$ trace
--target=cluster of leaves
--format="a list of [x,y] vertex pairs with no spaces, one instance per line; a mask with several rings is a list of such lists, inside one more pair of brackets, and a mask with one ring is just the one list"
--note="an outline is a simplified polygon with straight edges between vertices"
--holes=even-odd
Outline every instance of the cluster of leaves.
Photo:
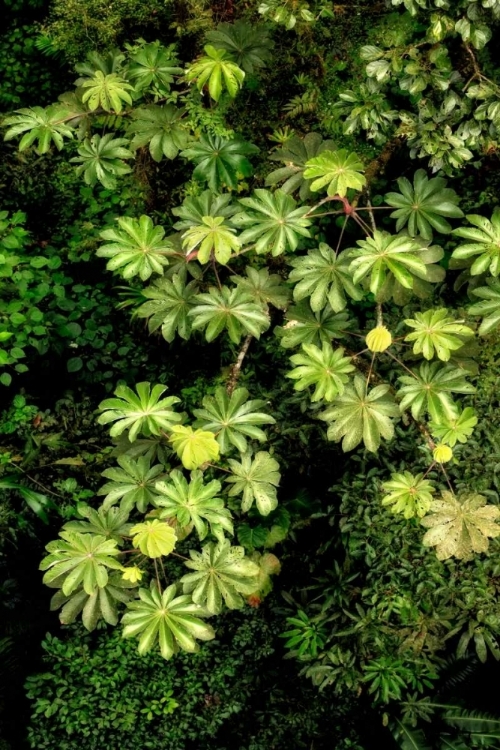
[[[345,565],[338,564],[311,607],[300,605],[288,620],[287,644],[316,684],[341,692],[368,692],[376,703],[387,704],[430,689],[437,678],[435,652],[458,633],[461,655],[474,643],[480,659],[499,655],[492,575],[495,556],[474,557],[493,550],[500,531],[497,498],[471,488],[457,470],[479,422],[469,397],[476,393],[468,351],[476,330],[468,315],[483,317],[478,334],[488,334],[500,323],[500,213],[463,215],[458,196],[441,174],[432,177],[423,169],[397,179],[397,187],[372,205],[370,191],[376,169],[343,137],[339,146],[315,132],[280,136],[281,147],[268,156],[284,165],[252,183],[256,147],[227,126],[236,119],[241,88],[258,86],[256,76],[271,60],[272,42],[242,20],[207,31],[203,53],[190,63],[181,62],[177,47],[139,41],[124,53],[92,54],[78,67],[77,87],[50,106],[25,108],[5,118],[7,142],[19,138],[19,150],[43,155],[72,149],[76,171],[88,185],[116,189],[122,176],[133,175],[134,163],[180,159],[192,178],[182,191],[174,190],[168,214],[120,215],[113,226],[103,226],[95,255],[131,286],[126,291],[137,318],[145,319],[151,335],[159,331],[167,344],[219,340],[234,360],[226,382],[202,394],[191,418],[179,410],[180,399],[141,376],[134,388],[122,383],[101,405],[98,420],[118,442],[116,465],[105,469],[101,507],[81,506],[78,518],[67,522],[42,563],[45,583],[58,589],[51,603],[66,624],[80,616],[86,628],[92,631],[101,619],[115,626],[122,613],[123,637],[138,639],[141,656],[156,647],[166,660],[179,651],[193,652],[216,635],[207,618],[262,601],[281,563],[270,550],[291,531],[290,513],[278,502],[279,464],[266,440],[280,429],[264,398],[250,398],[250,388],[238,384],[246,354],[265,335],[290,363],[281,385],[295,390],[302,416],[345,452],[364,450],[381,455],[380,468],[359,472],[337,488],[341,503],[327,513],[347,551]],[[332,113],[343,120],[344,137],[363,131],[380,146],[394,137],[407,141],[411,156],[427,157],[432,169],[451,173],[476,154],[497,148],[498,87],[481,73],[476,53],[488,40],[486,21],[498,3],[392,0],[425,21],[413,24],[405,37],[362,48],[368,79],[355,91],[341,92]],[[467,311],[451,311],[431,296],[455,267],[484,285],[470,285],[479,300]],[[327,6],[262,2],[258,12],[291,30],[329,15]],[[455,70],[444,41],[454,37],[463,44],[469,80]],[[1,243],[26,242],[21,220],[4,215]],[[409,110],[393,110],[390,97],[396,85]],[[474,569],[479,589],[470,597],[464,579]],[[385,460],[390,442],[407,460]],[[200,129],[196,107],[212,125]],[[323,539],[323,552],[338,543]],[[5,321],[4,341],[13,334]],[[355,579],[363,571],[363,587]]]
[[[135,391],[126,386],[118,386],[114,397],[101,402],[99,424],[109,425],[112,437],[126,436],[125,451],[117,459],[118,467],[105,470],[102,475],[109,480],[98,492],[106,497],[98,511],[84,505],[79,508],[79,519],[65,523],[59,539],[47,545],[48,556],[41,562],[45,584],[59,589],[52,599],[52,608],[61,608],[61,622],[72,623],[81,612],[84,626],[92,631],[100,619],[117,625],[119,604],[126,604],[127,609],[122,619],[124,638],[139,636],[139,653],[144,654],[157,645],[166,660],[180,649],[190,652],[198,650],[198,640],[211,640],[216,633],[204,618],[220,613],[224,605],[232,609],[241,608],[250,595],[257,597],[265,585],[269,591],[269,575],[279,571],[279,565],[270,565],[269,560],[249,559],[243,546],[232,546],[229,537],[234,535],[233,517],[223,498],[242,495],[241,512],[249,512],[254,500],[259,513],[265,516],[277,507],[276,488],[280,478],[277,462],[263,450],[253,458],[248,440],[264,442],[267,436],[259,425],[274,423],[273,418],[258,410],[264,402],[248,399],[248,391],[240,387],[229,396],[223,387],[217,390],[214,397],[206,397],[202,409],[195,410],[196,428],[181,424],[185,417],[174,410],[179,398],[165,395],[165,386],[139,383]],[[192,471],[188,481],[181,469],[169,470],[163,461],[152,465],[151,451],[133,458],[130,453],[139,436],[163,439],[168,462],[176,462],[176,454],[185,468]],[[203,546],[201,552],[191,548],[186,565],[192,572],[173,582],[167,560],[180,540],[187,539],[194,529]],[[230,459],[226,486],[216,479],[206,481],[205,472],[220,455],[238,451],[243,463]],[[144,576],[151,577],[149,588],[140,583]],[[158,572],[158,559],[165,579],[161,581]],[[155,575],[151,575],[151,561],[155,567]]]

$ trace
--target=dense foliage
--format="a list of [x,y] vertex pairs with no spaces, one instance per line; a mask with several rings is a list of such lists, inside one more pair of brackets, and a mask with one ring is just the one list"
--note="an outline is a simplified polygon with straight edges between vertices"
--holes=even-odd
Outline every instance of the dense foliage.
[[[500,716],[489,695],[469,687],[498,676],[500,540],[497,368],[500,319],[500,212],[497,165],[500,136],[500,59],[492,41],[500,27],[500,0],[359,0],[355,7],[311,0],[140,2],[4,2],[9,25],[0,38],[3,163],[0,169],[0,382],[3,410],[0,422],[0,562],[3,617],[0,638],[5,674],[17,673],[11,696],[3,694],[5,747],[60,748],[246,748],[427,748],[500,747]],[[8,718],[25,680],[27,737]]]

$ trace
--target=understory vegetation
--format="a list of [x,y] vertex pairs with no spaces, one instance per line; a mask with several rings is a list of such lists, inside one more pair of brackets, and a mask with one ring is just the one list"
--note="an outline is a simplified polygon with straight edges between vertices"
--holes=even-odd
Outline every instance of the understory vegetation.
[[332,750],[500,748],[500,712],[493,689],[500,676],[500,162],[500,0],[307,0],[0,0],[3,24],[0,42],[0,750]]

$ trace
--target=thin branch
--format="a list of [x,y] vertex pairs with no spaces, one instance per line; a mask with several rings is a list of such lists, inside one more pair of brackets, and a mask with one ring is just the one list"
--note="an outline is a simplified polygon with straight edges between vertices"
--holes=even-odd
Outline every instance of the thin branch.
[[160,595],[162,591],[159,577],[157,561],[156,556],[154,559],[153,557],[154,563],[156,576],[157,586],[158,584],[158,589],[160,593]]
[[250,333],[245,339],[242,347],[239,353],[236,361],[231,369],[230,377],[227,384],[226,389],[230,396],[233,392],[240,374],[241,369],[243,362],[253,338],[253,337]]
[[53,491],[48,488],[25,471],[22,467],[17,465],[13,461],[8,461],[8,464],[13,466],[17,470],[21,471],[28,479],[30,481],[37,485],[46,492],[59,498],[64,499],[66,498],[62,495]]
[[373,232],[377,231],[376,230],[376,225],[375,218],[373,212],[373,208],[369,199],[367,199],[367,208],[369,212],[369,216]]

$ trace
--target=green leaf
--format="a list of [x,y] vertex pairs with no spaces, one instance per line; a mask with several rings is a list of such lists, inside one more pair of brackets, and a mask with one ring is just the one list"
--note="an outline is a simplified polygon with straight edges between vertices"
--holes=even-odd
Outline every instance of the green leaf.
[[261,25],[253,25],[240,19],[233,23],[220,23],[215,30],[208,31],[205,36],[208,42],[217,49],[226,51],[234,61],[245,73],[252,74],[258,69],[264,67],[270,62],[272,49],[274,45],[269,36],[267,29]]
[[184,232],[183,237],[183,245],[188,255],[197,249],[197,258],[199,262],[203,264],[208,263],[211,258],[213,253],[217,262],[224,265],[227,264],[231,257],[232,251],[238,252],[240,245],[239,239],[235,235],[235,229],[225,224],[224,223],[224,217],[216,217],[204,216],[202,219],[203,225],[194,226]]
[[388,276],[392,276],[405,288],[412,289],[415,275],[425,279],[427,274],[426,267],[419,255],[420,246],[407,235],[399,235],[395,236],[383,231],[375,230],[372,237],[356,241],[360,249],[352,249],[348,251],[351,262],[349,269],[352,274],[354,285],[369,276],[369,288],[376,298],[381,291]]
[[128,217],[121,217],[117,219],[119,229],[112,228],[101,232],[101,237],[109,242],[97,250],[97,256],[110,259],[106,266],[108,270],[118,271],[125,280],[138,276],[143,281],[147,280],[153,273],[163,274],[164,268],[169,263],[168,256],[173,255],[173,248],[171,242],[164,238],[164,229],[159,226],[155,226],[148,216],[142,215],[139,220]]
[[67,362],[67,371],[71,373],[80,371],[82,368],[84,363],[81,357],[72,357]]
[[122,566],[115,558],[120,553],[115,540],[88,533],[83,534],[70,531],[60,531],[60,539],[49,543],[46,548],[50,554],[43,559],[40,565],[40,570],[46,571],[42,581],[48,585],[56,579],[63,578],[62,591],[67,596],[73,593],[81,583],[85,592],[91,595],[97,587],[102,588],[108,584],[108,568],[120,570]]
[[479,215],[467,215],[467,220],[476,228],[461,227],[452,231],[454,235],[471,241],[470,243],[461,245],[452,252],[452,260],[469,260],[477,256],[470,266],[470,274],[474,276],[488,272],[496,278],[500,273],[500,207],[494,209],[491,221]]
[[423,312],[415,312],[415,319],[406,319],[405,324],[415,330],[405,337],[405,341],[414,342],[413,349],[414,354],[422,354],[429,361],[436,353],[441,361],[449,361],[452,352],[462,347],[465,339],[474,335],[473,330],[459,321],[454,321],[448,314],[446,309],[441,308],[436,310],[430,310]]
[[121,620],[124,626],[123,638],[139,636],[139,652],[142,656],[158,644],[163,658],[169,659],[180,649],[191,653],[200,649],[195,639],[207,641],[216,637],[213,629],[201,619],[208,616],[207,610],[192,601],[191,597],[186,595],[176,596],[177,589],[175,584],[170,585],[161,595],[153,581],[150,590],[139,588],[140,601],[132,601],[127,606],[128,610]]
[[321,345],[329,342],[333,339],[339,339],[346,338],[348,331],[354,322],[345,311],[335,314],[329,304],[320,312],[314,313],[306,300],[288,309],[286,316],[288,322],[281,328],[277,328],[275,332],[280,338],[280,344],[285,348],[293,348],[303,344],[310,344]]
[[82,616],[82,621],[85,628],[91,632],[95,629],[99,621],[103,620],[114,627],[118,622],[117,604],[129,602],[131,595],[131,585],[122,579],[120,573],[112,572],[109,576],[107,585],[102,588],[97,588],[90,596],[83,589],[79,589],[69,596],[65,596],[63,592],[59,591],[52,597],[50,605],[51,611],[61,608],[59,618],[61,623],[65,625],[73,623],[80,613]]
[[195,307],[189,311],[188,315],[193,318],[193,329],[197,330],[201,328],[205,328],[205,337],[208,342],[213,341],[223,330],[227,328],[230,340],[237,345],[244,334],[250,334],[256,338],[260,338],[261,333],[269,327],[270,322],[268,314],[262,306],[256,303],[253,297],[241,291],[238,287],[230,288],[223,286],[220,290],[212,286],[207,293],[197,295],[195,299],[197,303]]
[[207,484],[203,484],[203,475],[201,471],[192,471],[189,484],[180,471],[175,470],[170,473],[170,481],[162,481],[157,483],[156,488],[159,494],[156,499],[156,506],[161,509],[160,518],[176,518],[180,526],[184,528],[194,525],[200,540],[204,539],[209,531],[221,540],[224,535],[224,530],[233,535],[233,526],[230,513],[224,506],[224,502],[218,495],[221,489],[220,482],[213,480]]
[[327,185],[327,195],[345,197],[348,189],[361,190],[366,183],[366,179],[362,173],[364,168],[356,154],[348,152],[345,148],[337,151],[324,151],[320,154],[307,161],[304,173],[304,178],[313,180],[310,187],[312,191],[318,191]]
[[142,295],[150,300],[140,306],[137,311],[137,317],[142,318],[148,318],[148,329],[150,334],[161,327],[161,332],[164,339],[171,344],[177,334],[184,340],[189,339],[191,334],[191,324],[189,312],[195,305],[195,299],[199,288],[195,280],[185,284],[180,274],[174,274],[171,280],[164,277],[155,280],[152,285],[143,290]]
[[167,47],[162,46],[159,42],[155,41],[146,45],[130,56],[130,61],[127,72],[128,78],[134,82],[137,91],[142,92],[149,90],[158,95],[163,96],[170,91],[170,85],[174,80],[174,75],[180,75],[184,72],[178,65],[178,60],[174,51],[174,45]]
[[270,304],[279,309],[285,309],[290,299],[290,292],[283,282],[282,277],[278,274],[269,274],[268,268],[257,269],[247,265],[245,269],[246,277],[237,276],[232,279],[237,285],[240,290],[258,300],[261,304],[266,306]]
[[[224,186],[231,189],[237,189],[239,179],[251,176],[253,168],[246,156],[257,154],[260,149],[238,137],[233,138],[230,140],[210,134],[203,134],[198,142],[194,143],[184,150],[181,155],[197,165],[193,173],[193,178],[202,182],[206,182],[211,190],[219,193]],[[206,211],[204,215],[214,215]]]
[[3,126],[8,128],[3,140],[8,141],[24,133],[19,145],[19,150],[22,151],[30,147],[36,141],[38,142],[35,151],[39,154],[48,153],[53,143],[59,151],[63,148],[65,137],[70,139],[74,137],[74,132],[68,123],[64,121],[65,110],[59,105],[52,105],[45,109],[41,107],[25,108],[16,110],[16,114],[6,117],[3,121]]
[[268,530],[262,526],[251,527],[247,524],[242,524],[238,526],[237,532],[238,540],[242,546],[250,552],[254,552],[254,549],[263,547],[268,536]]
[[181,400],[174,396],[161,399],[161,395],[166,391],[166,386],[156,385],[151,389],[150,382],[137,383],[135,392],[127,386],[119,385],[115,391],[116,398],[107,399],[100,403],[99,409],[102,413],[97,420],[99,424],[107,424],[115,422],[110,431],[111,437],[116,437],[122,434],[125,430],[129,430],[129,441],[133,442],[140,432],[145,436],[154,435],[160,435],[163,431],[170,432],[173,425],[181,420],[181,416],[172,411],[171,407]]
[[319,133],[312,132],[301,138],[294,134],[282,147],[269,154],[269,159],[282,162],[286,165],[272,172],[266,177],[265,185],[273,187],[282,182],[281,189],[288,194],[292,194],[299,189],[299,196],[302,201],[306,201],[311,197],[310,180],[305,179],[304,174],[306,162],[324,151],[334,149],[334,143],[330,140],[324,140]]
[[63,529],[66,531],[74,531],[79,533],[96,534],[109,539],[114,539],[118,544],[122,542],[124,537],[129,535],[131,524],[127,523],[128,519],[128,511],[122,508],[115,508],[102,506],[97,510],[81,503],[77,507],[77,511],[79,518],[87,520],[73,520],[64,524]]
[[[242,512],[248,512],[255,502],[258,511],[262,516],[266,516],[276,508],[278,504],[276,489],[280,481],[279,464],[269,453],[261,451],[256,453],[253,458],[251,453],[242,454],[241,463],[233,459],[228,460],[232,475],[225,479],[232,484],[228,496],[242,495],[241,508]],[[243,544],[239,536],[239,540]]]
[[415,516],[422,517],[426,514],[431,506],[432,500],[432,496],[435,491],[433,484],[428,480],[424,479],[424,475],[420,473],[416,475],[414,475],[407,471],[400,473],[393,473],[390,480],[382,483],[382,487],[385,492],[389,493],[382,498],[382,505],[386,506],[390,506],[393,513],[400,513],[407,519],[411,518]]
[[55,507],[53,503],[48,496],[35,491],[28,487],[17,482],[15,476],[5,476],[0,479],[0,489],[7,490],[14,490],[21,496],[28,506],[44,523],[48,524],[49,522],[47,511]]
[[234,98],[243,84],[245,73],[231,59],[228,53],[223,49],[216,49],[209,44],[204,47],[206,55],[187,68],[186,73],[186,78],[189,82],[194,81],[199,91],[207,84],[210,96],[213,100],[218,101],[223,90],[226,89],[230,97]]
[[500,511],[498,507],[493,505],[487,505],[485,497],[474,492],[464,492],[456,496],[447,491],[442,491],[440,499],[435,499],[431,505],[430,513],[420,521],[428,530],[424,536],[423,541],[424,546],[435,546],[438,560],[445,560],[453,557],[464,560],[471,560],[474,553],[486,552],[489,546],[488,538],[494,538],[500,535],[500,526],[496,523],[500,518]]
[[274,418],[263,412],[256,411],[265,405],[265,400],[248,400],[249,392],[244,388],[236,388],[230,396],[224,387],[218,387],[215,392],[214,396],[206,396],[203,400],[203,408],[194,410],[194,415],[197,419],[195,425],[215,433],[218,445],[222,454],[228,453],[234,446],[241,454],[247,450],[247,437],[263,442],[268,438],[259,425],[275,424]]
[[295,390],[301,391],[311,386],[316,386],[311,398],[312,402],[321,400],[332,401],[339,395],[343,393],[345,384],[349,381],[348,373],[352,372],[356,369],[351,362],[351,357],[344,357],[344,348],[334,350],[329,343],[324,342],[321,349],[313,344],[302,344],[302,353],[291,356],[290,361],[298,367],[286,373],[286,377],[297,380],[294,386]]
[[117,458],[118,467],[113,467],[105,470],[101,475],[110,481],[98,490],[97,495],[105,495],[102,508],[109,508],[119,501],[121,510],[129,512],[136,508],[142,513],[146,512],[149,506],[154,504],[156,498],[155,485],[164,475],[164,468],[160,463],[151,467],[149,457],[141,456],[136,460],[128,456],[124,455]]
[[329,423],[328,430],[328,439],[338,442],[342,439],[342,448],[344,452],[350,451],[363,442],[367,450],[374,452],[378,450],[382,438],[389,440],[394,437],[394,425],[391,419],[399,415],[399,411],[393,399],[389,394],[390,387],[386,385],[377,386],[369,392],[366,386],[366,381],[358,374],[354,379],[353,386],[348,386],[342,395],[336,397],[331,407],[319,415],[320,419]]
[[199,429],[194,430],[191,426],[176,425],[171,428],[171,434],[169,439],[172,444],[174,449],[181,460],[184,467],[189,470],[198,468],[204,464],[218,459],[219,455],[219,445],[215,439],[213,433]]
[[134,154],[127,148],[129,141],[123,138],[114,138],[112,133],[102,136],[95,134],[90,139],[86,139],[78,148],[79,157],[73,157],[70,161],[80,164],[76,170],[77,174],[83,174],[85,182],[91,186],[99,182],[107,189],[112,190],[116,188],[116,177],[129,173],[133,170],[124,160],[134,158]]
[[101,70],[97,70],[92,78],[82,80],[81,86],[85,89],[82,95],[82,102],[87,104],[91,112],[101,108],[108,112],[119,113],[122,111],[124,103],[132,105],[132,99],[129,93],[133,86],[116,73],[112,73],[105,75]]
[[130,145],[133,150],[147,146],[152,157],[156,162],[160,162],[162,158],[173,159],[177,156],[179,152],[186,148],[188,141],[188,131],[182,121],[185,111],[177,108],[170,103],[163,106],[151,105],[133,110],[131,114],[132,121],[129,126],[129,132],[134,135]]
[[423,413],[428,412],[434,421],[439,422],[444,418],[456,418],[456,408],[450,393],[473,394],[476,388],[464,380],[465,372],[450,365],[442,367],[439,362],[421,364],[418,376],[400,376],[399,379],[403,386],[398,392],[397,396],[402,397],[400,405],[401,412],[409,408],[414,419],[419,419]]
[[338,313],[347,306],[347,295],[352,299],[358,301],[362,299],[364,293],[353,281],[350,269],[350,260],[345,252],[338,255],[325,243],[321,243],[317,249],[309,250],[307,256],[291,260],[292,269],[288,280],[295,283],[293,294],[295,300],[300,301],[309,296],[312,310],[316,312],[321,310],[329,303],[334,312]]
[[433,421],[429,426],[432,435],[441,441],[440,442],[451,447],[455,446],[457,442],[466,443],[478,421],[473,408],[467,407],[461,412],[457,412],[453,417],[444,415],[440,421]]
[[135,525],[129,530],[132,537],[132,543],[135,548],[139,548],[142,553],[151,558],[156,558],[168,555],[172,552],[175,547],[177,539],[175,531],[169,524],[157,519],[152,519]]
[[391,214],[391,218],[397,219],[396,229],[399,233],[406,225],[411,238],[419,234],[426,240],[432,239],[434,229],[442,234],[448,234],[453,230],[446,218],[461,218],[464,214],[458,206],[459,197],[454,190],[446,187],[446,180],[440,177],[428,178],[424,170],[417,170],[413,179],[413,186],[405,176],[397,180],[400,193],[388,193],[385,197],[386,202],[397,209]]
[[488,334],[497,328],[500,324],[500,281],[491,278],[487,278],[486,282],[488,286],[476,288],[471,290],[473,294],[483,300],[476,303],[469,307],[468,313],[472,315],[477,315],[483,317],[478,333],[483,336]]
[[239,238],[242,245],[255,243],[255,252],[260,253],[271,253],[274,257],[288,251],[293,251],[297,249],[301,237],[311,237],[308,228],[311,224],[311,220],[305,217],[309,210],[308,206],[297,207],[296,203],[293,198],[279,189],[274,193],[261,189],[256,189],[253,197],[240,199],[239,203],[247,209],[232,217],[232,223],[244,230]]
[[237,210],[235,206],[231,204],[232,196],[228,194],[219,195],[215,194],[209,190],[206,190],[197,196],[189,196],[184,199],[182,206],[172,209],[172,213],[176,216],[180,217],[181,221],[177,221],[173,227],[179,231],[182,231],[203,223],[203,216],[209,216],[214,217],[219,216],[225,219],[229,219]]
[[241,594],[248,595],[254,591],[259,570],[257,565],[244,557],[245,553],[242,547],[232,547],[227,539],[217,543],[209,543],[204,546],[201,553],[190,549],[191,560],[187,561],[185,566],[196,572],[185,574],[181,579],[184,592],[191,594],[194,602],[204,606],[211,614],[218,614],[222,609],[223,601],[229,609],[239,609],[245,604]]

